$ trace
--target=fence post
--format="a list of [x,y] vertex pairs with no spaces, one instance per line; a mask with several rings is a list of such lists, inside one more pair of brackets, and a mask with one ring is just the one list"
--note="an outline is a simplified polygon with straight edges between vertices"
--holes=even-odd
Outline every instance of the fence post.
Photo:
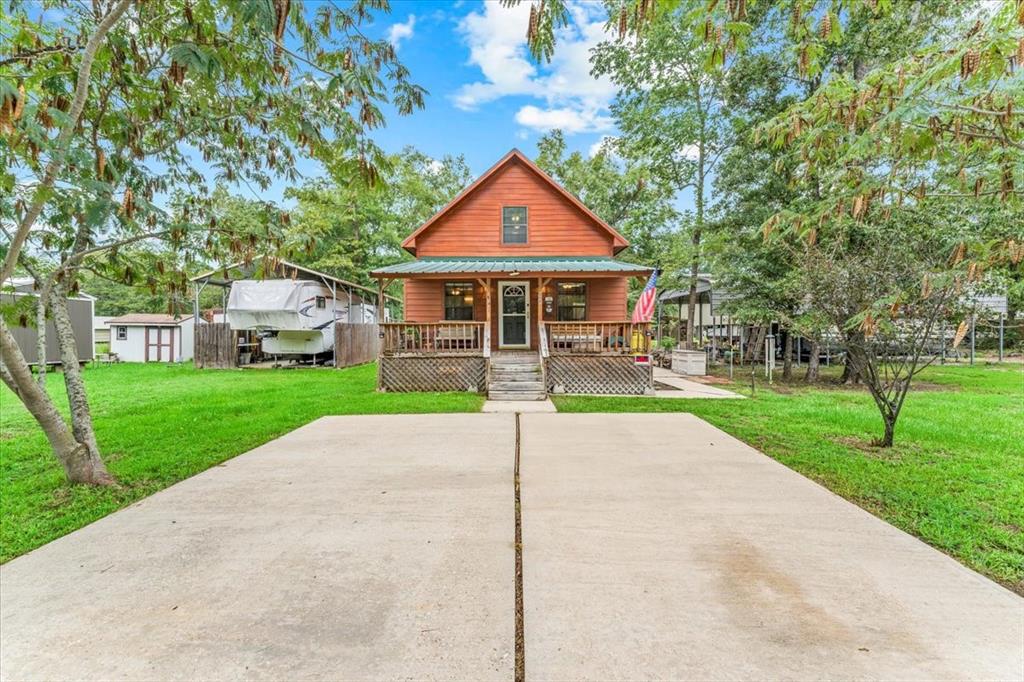
[[999,317],[999,353],[998,357],[1001,364],[1004,358],[1004,313],[1000,312]]

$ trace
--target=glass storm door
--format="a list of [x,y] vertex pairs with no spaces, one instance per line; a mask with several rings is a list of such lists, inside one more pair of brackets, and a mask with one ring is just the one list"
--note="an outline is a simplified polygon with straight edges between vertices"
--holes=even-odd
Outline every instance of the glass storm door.
[[529,282],[501,282],[499,286],[500,312],[499,327],[499,346],[508,348],[521,347],[529,347],[530,340],[529,327]]

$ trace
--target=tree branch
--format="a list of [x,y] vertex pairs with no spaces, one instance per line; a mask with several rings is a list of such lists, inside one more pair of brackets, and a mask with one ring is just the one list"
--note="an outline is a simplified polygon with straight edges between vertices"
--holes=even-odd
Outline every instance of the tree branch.
[[53,186],[64,163],[70,141],[77,127],[89,93],[91,70],[96,55],[107,34],[113,27],[131,4],[133,0],[119,0],[99,24],[85,47],[77,75],[75,94],[69,112],[68,119],[55,141],[55,152],[48,162],[42,182],[36,191],[33,200],[12,239],[0,271],[0,282],[4,282],[11,277],[20,252],[30,231],[40,214],[49,197],[49,191]]

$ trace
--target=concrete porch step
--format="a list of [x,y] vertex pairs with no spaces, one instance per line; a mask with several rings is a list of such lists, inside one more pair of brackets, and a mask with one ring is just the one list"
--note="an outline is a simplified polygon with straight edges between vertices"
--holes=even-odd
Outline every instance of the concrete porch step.
[[490,391],[488,394],[488,400],[495,401],[539,401],[546,400],[548,396],[543,392],[504,392]]

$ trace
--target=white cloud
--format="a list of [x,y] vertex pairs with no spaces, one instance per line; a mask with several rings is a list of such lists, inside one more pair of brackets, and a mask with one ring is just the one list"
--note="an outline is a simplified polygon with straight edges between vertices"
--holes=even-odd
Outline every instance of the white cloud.
[[683,147],[680,153],[682,157],[686,159],[686,160],[695,161],[699,158],[699,149],[698,145],[694,144],[690,144]]
[[611,117],[589,108],[558,107],[543,109],[533,105],[526,105],[519,109],[515,116],[516,122],[525,127],[540,131],[549,131],[557,128],[570,135],[577,133],[610,130],[613,124]]
[[[589,157],[593,158],[595,156],[600,152],[601,152],[606,142],[613,142],[617,139],[615,136],[607,135],[602,135],[599,139],[590,146],[588,151]],[[610,152],[614,155],[614,151]]]
[[403,23],[396,23],[391,26],[388,35],[388,40],[397,51],[402,41],[412,38],[414,34],[414,30],[416,19],[415,15],[410,14],[407,21]]
[[480,68],[484,79],[463,85],[452,97],[454,104],[461,109],[472,111],[487,103],[510,96],[535,98],[539,103],[522,106],[514,117],[519,124],[537,130],[549,130],[555,127],[562,127],[567,134],[606,131],[613,123],[607,113],[608,106],[616,91],[609,78],[595,78],[590,75],[590,50],[606,37],[604,8],[596,3],[572,2],[569,6],[573,21],[571,26],[559,31],[557,48],[551,64],[536,65],[528,54],[525,37],[530,4],[523,3],[511,8],[503,7],[497,2],[487,2],[481,11],[468,13],[458,26],[470,51],[469,63]]

